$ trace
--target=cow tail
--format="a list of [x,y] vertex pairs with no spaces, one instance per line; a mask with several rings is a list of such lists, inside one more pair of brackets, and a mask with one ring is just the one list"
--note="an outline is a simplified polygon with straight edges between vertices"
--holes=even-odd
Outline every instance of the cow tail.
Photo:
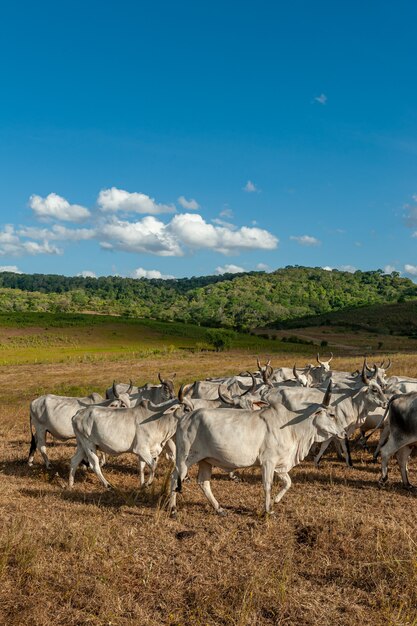
[[29,459],[31,456],[36,450],[37,444],[36,446],[36,441],[32,426],[32,410],[30,407],[29,424],[31,436],[31,440],[29,454]]

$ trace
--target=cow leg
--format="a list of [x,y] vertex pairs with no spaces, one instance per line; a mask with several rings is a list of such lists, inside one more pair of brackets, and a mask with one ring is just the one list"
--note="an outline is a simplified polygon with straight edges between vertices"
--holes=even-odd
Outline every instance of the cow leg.
[[81,445],[77,445],[76,451],[74,455],[71,459],[70,465],[69,482],[69,486],[70,490],[73,487],[75,474],[78,467],[85,457],[85,453]]
[[349,440],[347,436],[345,436],[345,438],[339,442],[340,441],[336,441],[341,445],[346,463],[348,467],[353,467],[353,465],[350,452],[350,447]]
[[277,472],[279,479],[283,485],[282,487],[276,496],[274,500],[275,503],[277,503],[282,499],[286,492],[290,489],[292,482],[290,477],[288,473],[286,473],[282,474]]
[[139,480],[141,488],[144,485],[145,481],[145,471],[144,473],[146,463],[139,457],[138,459],[139,469]]
[[412,486],[408,478],[407,466],[407,462],[412,450],[411,446],[404,446],[396,453],[396,457],[400,468],[402,478],[403,486],[409,489],[413,487]]
[[265,461],[262,465],[262,479],[263,487],[265,494],[265,513],[268,514],[272,512],[271,507],[271,492],[273,481],[274,476],[275,464],[271,461]]
[[101,470],[99,458],[97,454],[95,445],[90,442],[86,442],[85,450],[91,467],[98,477],[100,481],[101,481],[105,488],[110,488],[110,484],[103,475]]
[[375,463],[381,450],[382,446],[384,446],[388,439],[390,431],[390,428],[389,423],[386,423],[381,433],[379,441],[376,449],[373,456],[373,460]]
[[197,480],[199,486],[210,503],[214,508],[217,514],[224,516],[226,512],[219,504],[215,498],[211,490],[210,482],[212,471],[212,466],[205,461],[199,461],[199,470]]
[[166,442],[165,446],[165,450],[167,454],[168,458],[171,462],[175,462],[176,450],[176,446],[175,441],[171,438]]
[[149,477],[146,483],[145,484],[146,487],[150,486],[153,482],[155,477],[155,474],[159,459],[159,457],[157,457],[153,459],[153,465],[150,469],[150,472]]
[[317,468],[319,464],[321,459],[321,458],[326,450],[330,444],[333,438],[331,438],[321,443],[320,449],[318,453],[314,459],[314,462]]
[[51,469],[51,464],[46,451],[46,431],[42,429],[39,429],[37,433],[37,447],[39,450],[45,463],[47,469]]
[[102,467],[104,467],[106,463],[106,457],[105,453],[101,452],[100,465]]
[[378,482],[380,486],[384,485],[388,478],[388,464],[390,457],[398,451],[399,447],[394,441],[394,440],[388,437],[388,441],[382,446],[381,451],[381,475]]

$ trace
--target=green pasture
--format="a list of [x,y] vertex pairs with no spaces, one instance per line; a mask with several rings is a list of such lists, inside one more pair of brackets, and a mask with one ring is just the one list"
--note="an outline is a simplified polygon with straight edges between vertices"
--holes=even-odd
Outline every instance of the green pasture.
[[[174,352],[189,351],[195,352],[213,349],[208,343],[207,329],[196,325],[173,322],[162,322],[151,320],[96,315],[76,314],[28,313],[0,313],[0,365],[36,363],[61,363],[71,361],[86,362],[104,360],[119,360],[128,357],[141,359],[154,355],[170,354]],[[288,352],[305,352],[309,346],[285,343],[275,339],[240,333],[235,333],[232,342],[231,349],[257,351],[261,353]]]

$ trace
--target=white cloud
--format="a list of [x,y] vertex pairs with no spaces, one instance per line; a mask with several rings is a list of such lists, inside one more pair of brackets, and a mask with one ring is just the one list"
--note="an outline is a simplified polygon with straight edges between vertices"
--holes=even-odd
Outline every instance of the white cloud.
[[85,270],[77,274],[77,276],[86,278],[90,277],[93,278],[97,278],[97,275],[93,272],[89,270]]
[[226,221],[219,218],[215,218],[211,220],[213,223],[219,226],[221,226],[230,230],[236,230],[237,228],[238,227],[231,223]]
[[147,270],[143,268],[139,267],[132,272],[131,275],[134,278],[160,279],[173,279],[176,278],[172,275],[166,275],[162,274],[159,270]]
[[113,187],[113,188],[101,190],[98,196],[97,201],[99,207],[102,212],[115,212],[119,211],[153,215],[163,213],[175,212],[175,206],[171,204],[169,205],[156,203],[154,199],[145,194],[135,192],[131,193],[124,190]]
[[267,264],[263,263],[259,263],[256,265],[256,269],[262,271],[268,271],[270,268]]
[[188,210],[197,210],[201,207],[200,206],[196,200],[192,198],[188,201],[184,196],[180,196],[178,199],[179,204],[185,209]]
[[174,216],[168,228],[177,237],[179,241],[190,248],[195,249],[204,248],[213,249],[224,254],[252,249],[275,249],[278,244],[278,239],[266,230],[244,226],[235,230],[221,226],[214,226],[205,222],[203,218],[197,214],[181,214]]
[[223,275],[221,274],[230,273],[239,273],[247,271],[243,268],[239,266],[232,264],[227,264],[225,265],[216,267],[216,274]]
[[72,205],[64,198],[54,193],[51,193],[44,198],[38,195],[31,195],[29,201],[29,205],[39,219],[44,220],[54,219],[58,220],[79,222],[87,219],[90,215],[90,211],[86,208],[82,206],[74,204]]
[[253,193],[258,191],[258,190],[255,184],[250,180],[248,180],[246,184],[243,188],[244,191],[248,193]]
[[417,265],[405,264],[404,267],[404,271],[408,274],[413,276],[417,276]]
[[51,245],[46,241],[39,243],[29,240],[25,241],[20,238],[16,232],[13,225],[6,225],[3,231],[0,231],[0,256],[22,256],[26,254],[30,255],[47,254],[60,254],[62,251],[55,246]]
[[114,218],[100,225],[98,234],[102,248],[113,250],[114,249],[137,253],[148,253],[163,256],[182,256],[183,252],[176,236],[169,232],[169,228],[163,222],[152,216],[147,216],[136,222],[128,222]]
[[390,274],[396,270],[395,266],[388,264],[384,266],[384,273],[386,274]]
[[232,209],[226,207],[226,208],[222,210],[219,214],[220,219],[221,218],[225,218],[232,219],[234,216]]
[[4,266],[0,266],[0,272],[9,272],[18,274],[22,274],[23,272],[19,270],[17,266],[15,265],[8,265]]
[[322,269],[326,271],[332,271],[334,268],[330,266],[323,266]]
[[312,236],[306,235],[302,235],[304,236],[290,236],[290,240],[296,241],[299,245],[306,246],[317,246],[321,244],[321,241],[316,238]]
[[54,240],[69,241],[67,240],[76,241],[93,239],[96,235],[96,230],[88,228],[75,229],[71,229],[61,225],[55,224],[50,229],[33,227],[20,227],[17,233],[19,236],[31,238],[37,240],[43,240],[47,241]]
[[149,253],[161,256],[181,256],[185,253],[184,248],[188,248],[193,251],[200,249],[212,249],[223,254],[237,253],[244,250],[259,249],[276,249],[279,239],[264,229],[243,227],[232,230],[232,225],[224,226],[219,226],[208,223],[197,213],[176,214],[167,225],[153,216],[148,216],[136,222],[127,222],[114,217],[110,220],[105,221],[98,227],[98,237],[103,248],[124,250],[130,252]]
[[323,93],[319,94],[321,95],[315,97],[314,100],[322,105],[324,105],[326,104],[328,99],[326,95]]
[[357,271],[357,268],[351,265],[347,264],[348,265],[343,265],[339,266],[340,271],[344,271],[346,272],[353,273]]

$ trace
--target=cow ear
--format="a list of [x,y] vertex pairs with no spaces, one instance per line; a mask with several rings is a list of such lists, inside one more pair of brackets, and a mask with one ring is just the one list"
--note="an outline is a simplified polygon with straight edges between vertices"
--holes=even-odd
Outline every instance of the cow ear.
[[174,413],[180,406],[179,404],[174,404],[163,412],[163,415]]
[[258,411],[270,405],[268,402],[264,401],[254,401],[253,403],[252,401],[252,409]]

